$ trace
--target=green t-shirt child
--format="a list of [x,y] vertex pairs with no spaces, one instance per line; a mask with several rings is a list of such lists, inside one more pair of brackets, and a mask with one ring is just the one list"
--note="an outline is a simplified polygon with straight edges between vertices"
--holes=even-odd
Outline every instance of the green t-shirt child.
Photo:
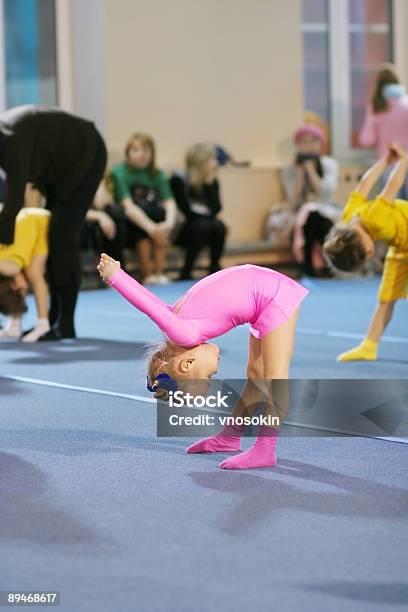
[[134,186],[137,185],[156,190],[161,201],[174,198],[167,178],[165,174],[162,170],[158,170],[153,176],[147,168],[139,169],[126,163],[120,163],[112,168],[111,174],[113,181],[115,196],[115,200],[120,202],[122,199],[127,198],[133,199],[131,193]]

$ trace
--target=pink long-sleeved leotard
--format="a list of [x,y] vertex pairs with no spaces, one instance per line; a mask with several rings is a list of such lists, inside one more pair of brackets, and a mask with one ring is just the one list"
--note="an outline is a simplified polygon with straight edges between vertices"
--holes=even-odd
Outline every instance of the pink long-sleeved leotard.
[[250,323],[250,331],[258,340],[286,321],[309,292],[306,288],[281,273],[260,266],[245,264],[224,269],[202,279],[195,284],[173,305],[167,304],[122,270],[118,270],[107,282],[132,304],[151,318],[173,343],[188,347],[195,346],[225,333],[235,327],[246,323]]

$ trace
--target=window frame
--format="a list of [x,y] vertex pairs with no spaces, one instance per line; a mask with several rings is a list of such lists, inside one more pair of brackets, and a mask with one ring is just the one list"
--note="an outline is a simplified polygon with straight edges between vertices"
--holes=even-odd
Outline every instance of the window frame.
[[351,64],[349,34],[351,30],[357,32],[362,30],[370,32],[388,32],[390,39],[391,58],[388,60],[394,63],[399,71],[403,74],[404,48],[403,40],[402,5],[403,0],[392,0],[389,26],[385,29],[383,24],[374,24],[370,26],[361,26],[357,24],[349,25],[349,4],[347,0],[326,0],[327,23],[302,23],[302,37],[305,32],[326,32],[328,39],[328,95],[329,103],[328,114],[330,119],[329,126],[330,134],[331,154],[338,159],[345,162],[359,161],[363,162],[373,158],[373,150],[353,147],[351,142],[352,117],[350,112],[351,106]]
[[[72,57],[71,26],[71,11],[70,0],[55,0],[55,22],[56,54],[57,72],[56,76],[57,96],[57,105],[62,108],[68,111],[73,111]],[[0,0],[0,112],[6,110],[6,80],[5,57],[4,14],[3,0]]]

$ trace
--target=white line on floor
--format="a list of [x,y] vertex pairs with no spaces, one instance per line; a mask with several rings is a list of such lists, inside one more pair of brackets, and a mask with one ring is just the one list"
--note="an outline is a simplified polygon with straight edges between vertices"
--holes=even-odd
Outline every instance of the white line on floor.
[[[63,389],[71,390],[120,398],[149,403],[156,403],[156,399],[148,397],[114,392],[98,389],[72,385],[46,380],[15,376],[5,375],[1,375],[0,379],[6,379],[24,383]],[[408,439],[396,437],[372,436],[367,436],[344,430],[338,429],[328,429],[320,426],[312,425],[308,425],[296,422],[288,421],[284,421],[285,425],[293,426],[307,429],[324,431],[343,434],[358,437],[372,438],[389,442],[408,444]],[[219,412],[208,409],[208,412]],[[193,406],[191,409],[195,409]],[[197,410],[203,410],[197,408]]]
[[[346,332],[328,331],[321,330],[317,329],[305,328],[298,328],[296,333],[307,335],[322,335],[330,337],[345,338],[356,339],[360,340],[364,338],[364,334],[350,333]],[[408,343],[408,337],[391,336],[383,335],[380,342],[403,343]]]
[[73,385],[51,381],[17,376],[1,375],[0,380],[2,378],[19,382],[62,389],[71,390],[108,396],[132,400],[135,401],[142,401],[148,403],[156,403],[156,400],[153,398],[135,395],[127,394],[92,388]]

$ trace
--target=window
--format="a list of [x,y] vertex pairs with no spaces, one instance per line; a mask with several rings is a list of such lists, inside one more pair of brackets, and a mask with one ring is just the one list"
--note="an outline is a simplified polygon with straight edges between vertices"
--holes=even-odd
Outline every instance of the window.
[[2,67],[4,86],[2,105],[7,108],[18,105],[32,103],[39,103],[49,105],[56,105],[58,100],[57,83],[55,6],[55,0],[0,0],[2,4],[0,14],[2,18],[2,36],[0,36]]
[[373,87],[378,70],[383,63],[392,60],[391,30],[390,26],[391,20],[391,3],[385,0],[349,0],[348,32],[350,51],[350,89],[352,103],[351,108],[351,142],[353,147],[358,146],[358,133],[364,119],[365,108]]
[[304,73],[305,109],[316,113],[330,125],[332,153],[342,159],[366,156],[366,152],[358,148],[358,133],[363,122],[365,110],[377,72],[384,62],[393,61],[392,32],[392,0],[303,0],[303,23]]
[[303,0],[303,46],[304,68],[303,72],[304,78],[304,92],[305,110],[313,111],[329,124],[330,120],[329,68],[329,32],[327,4],[326,0]]

